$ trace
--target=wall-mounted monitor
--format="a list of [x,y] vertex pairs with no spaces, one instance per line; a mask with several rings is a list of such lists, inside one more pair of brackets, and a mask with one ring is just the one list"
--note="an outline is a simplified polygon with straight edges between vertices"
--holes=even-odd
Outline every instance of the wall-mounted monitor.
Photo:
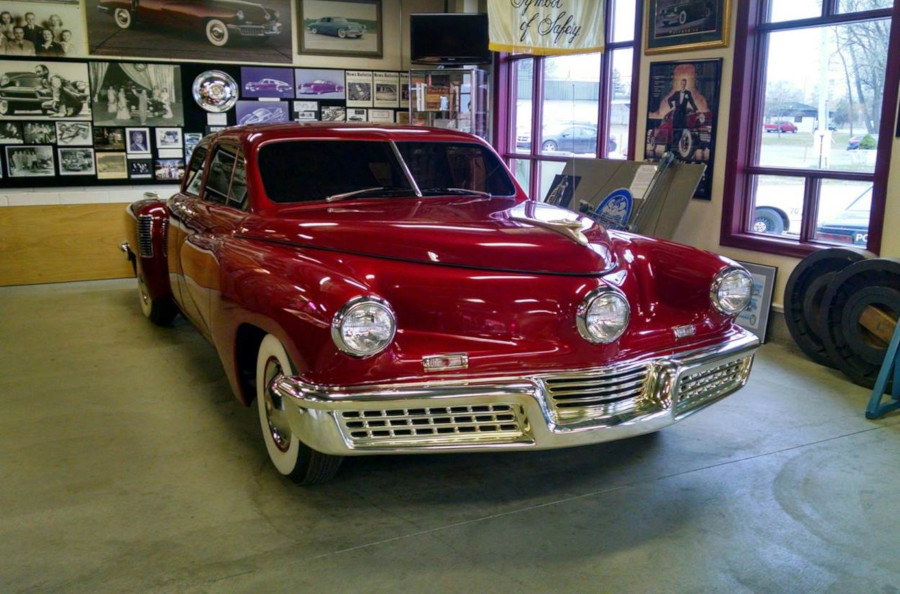
[[410,55],[411,62],[416,64],[443,65],[486,64],[491,62],[491,53],[489,49],[488,19],[486,14],[468,13],[427,13],[425,14],[412,14],[410,25],[411,50]]

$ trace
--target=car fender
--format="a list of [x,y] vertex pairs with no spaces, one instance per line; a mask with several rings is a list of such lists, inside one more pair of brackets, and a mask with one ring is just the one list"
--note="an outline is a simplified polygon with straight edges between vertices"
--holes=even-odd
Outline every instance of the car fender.
[[129,205],[126,209],[126,227],[128,231],[128,258],[141,268],[150,297],[161,300],[173,297],[169,277],[166,246],[169,218],[168,212],[164,201],[157,198],[148,198]]

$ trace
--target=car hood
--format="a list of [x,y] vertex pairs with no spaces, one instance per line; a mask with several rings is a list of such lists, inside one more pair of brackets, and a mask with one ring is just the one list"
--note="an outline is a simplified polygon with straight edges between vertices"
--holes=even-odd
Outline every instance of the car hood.
[[248,217],[239,233],[243,238],[412,262],[513,272],[577,275],[597,275],[611,269],[614,263],[606,230],[591,219],[561,208],[530,201],[519,203],[507,198],[456,197],[435,198],[358,200],[324,206],[320,203],[279,209],[264,216]]

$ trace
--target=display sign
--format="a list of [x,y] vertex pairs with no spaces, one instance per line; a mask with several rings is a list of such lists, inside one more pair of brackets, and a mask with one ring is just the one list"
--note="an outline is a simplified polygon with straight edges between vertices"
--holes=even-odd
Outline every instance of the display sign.
[[602,52],[604,48],[604,3],[599,0],[488,0],[490,49],[494,51],[528,53],[540,55],[552,55]]

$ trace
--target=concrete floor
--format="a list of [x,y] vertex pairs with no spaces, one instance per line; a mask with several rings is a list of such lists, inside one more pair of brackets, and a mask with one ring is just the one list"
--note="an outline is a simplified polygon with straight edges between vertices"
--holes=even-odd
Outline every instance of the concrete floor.
[[170,329],[155,328],[141,317],[134,280],[0,289],[0,526],[0,592],[708,592],[900,592],[900,572],[896,560],[900,536],[900,414],[873,423],[862,416],[869,392],[847,382],[840,374],[811,363],[791,347],[769,344],[760,351],[748,388],[704,412],[655,435],[579,449],[529,453],[355,458],[347,461],[334,482],[313,488],[297,488],[270,468],[253,409],[242,408],[232,398],[212,348],[183,320]]

